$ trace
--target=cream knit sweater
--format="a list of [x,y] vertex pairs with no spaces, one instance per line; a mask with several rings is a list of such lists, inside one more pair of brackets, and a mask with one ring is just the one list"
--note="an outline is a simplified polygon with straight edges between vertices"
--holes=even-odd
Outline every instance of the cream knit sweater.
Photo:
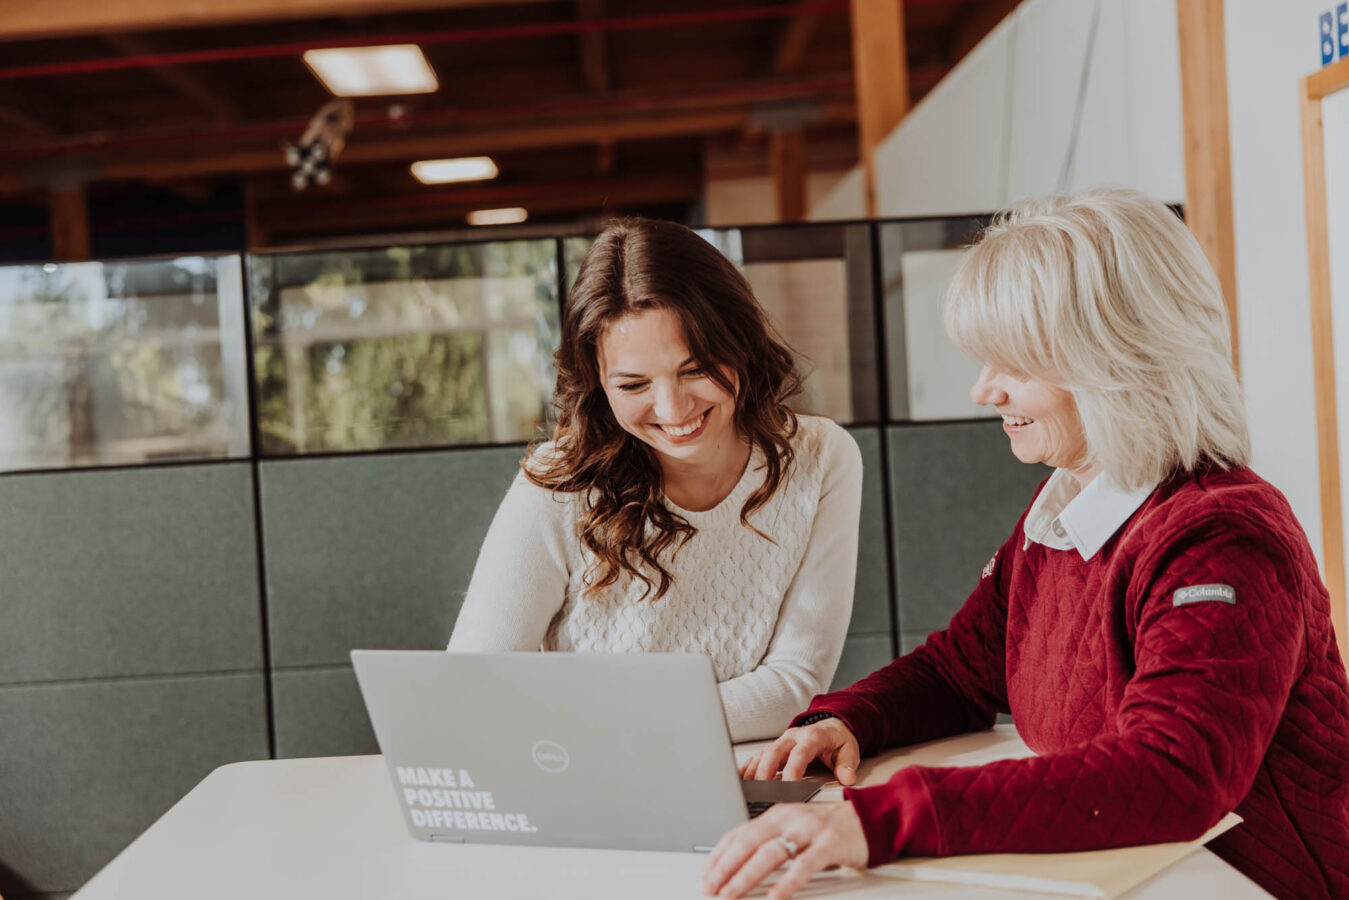
[[701,652],[712,659],[733,741],[776,737],[816,694],[826,690],[838,663],[851,614],[856,564],[863,464],[856,443],[841,427],[824,418],[800,415],[793,465],[776,494],[749,519],[772,543],[741,525],[738,517],[745,500],[762,481],[762,458],[757,449],[733,491],[714,509],[693,513],[666,502],[698,531],[665,566],[675,581],[660,601],[642,600],[642,582],[624,577],[596,598],[581,599],[589,555],[574,532],[583,499],[577,494],[555,494],[518,475],[499,508],[481,550],[449,647],[453,651],[548,650],[592,652]]

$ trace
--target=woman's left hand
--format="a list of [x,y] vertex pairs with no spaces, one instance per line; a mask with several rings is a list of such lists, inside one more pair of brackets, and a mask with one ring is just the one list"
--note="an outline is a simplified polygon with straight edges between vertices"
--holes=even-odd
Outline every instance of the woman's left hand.
[[793,861],[785,874],[768,893],[769,900],[785,900],[802,887],[816,873],[833,866],[865,867],[868,859],[868,845],[859,819],[851,803],[779,803],[759,817],[726,833],[713,850],[704,868],[702,886],[705,895],[732,899],[742,896],[785,862]]

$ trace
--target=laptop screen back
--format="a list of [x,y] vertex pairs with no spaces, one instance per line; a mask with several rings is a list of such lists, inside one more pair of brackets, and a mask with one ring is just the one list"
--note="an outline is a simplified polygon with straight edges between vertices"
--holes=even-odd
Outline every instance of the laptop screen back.
[[713,845],[724,831],[747,818],[710,660],[703,656],[679,654],[614,655],[525,653],[473,654],[432,651],[353,651],[352,658],[365,702],[410,831],[420,840],[683,851]]

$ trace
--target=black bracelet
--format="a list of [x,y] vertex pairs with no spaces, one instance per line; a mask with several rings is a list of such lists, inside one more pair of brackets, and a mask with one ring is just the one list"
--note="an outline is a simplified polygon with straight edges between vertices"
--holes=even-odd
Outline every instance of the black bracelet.
[[803,718],[797,723],[795,727],[804,727],[815,724],[829,718],[840,718],[832,712],[825,712],[821,711],[809,715]]

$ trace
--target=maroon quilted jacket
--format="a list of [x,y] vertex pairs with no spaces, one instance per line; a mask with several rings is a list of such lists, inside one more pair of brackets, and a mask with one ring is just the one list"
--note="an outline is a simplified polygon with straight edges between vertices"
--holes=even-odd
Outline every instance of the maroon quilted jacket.
[[[826,710],[839,716],[858,737],[863,753],[989,727],[998,711],[1011,711],[1019,734],[1039,756],[962,768],[910,767],[883,785],[846,791],[867,833],[872,866],[904,854],[939,855],[980,852],[1050,852],[1194,839],[1232,809],[1245,820],[1208,847],[1274,895],[1302,900],[1349,897],[1349,683],[1331,631],[1329,600],[1307,541],[1282,494],[1247,469],[1179,477],[1159,487],[1091,560],[1024,541],[1021,521],[952,623],[916,650],[845,690],[817,697],[805,715]],[[1183,588],[1226,585],[1192,593]]]

